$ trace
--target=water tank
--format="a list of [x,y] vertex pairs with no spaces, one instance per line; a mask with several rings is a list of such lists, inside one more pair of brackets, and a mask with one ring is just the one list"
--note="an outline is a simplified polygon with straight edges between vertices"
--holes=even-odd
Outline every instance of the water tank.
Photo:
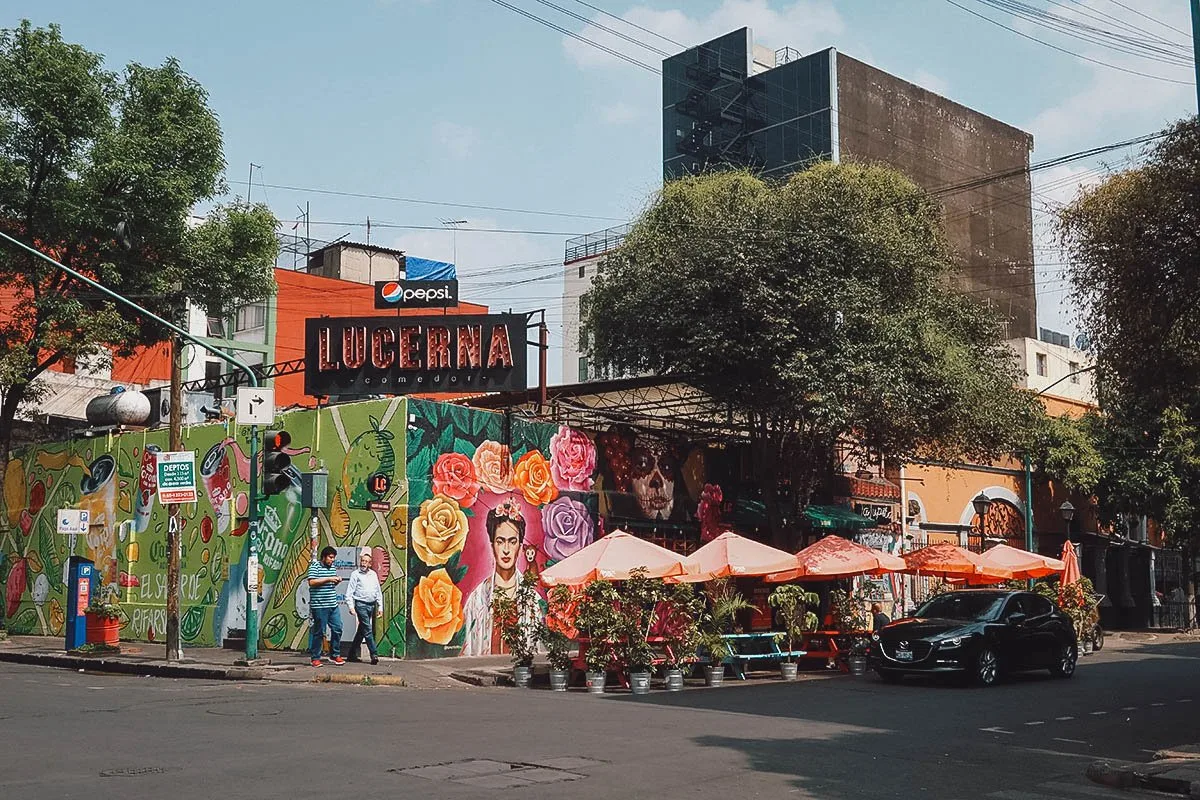
[[139,391],[121,391],[93,398],[86,407],[86,417],[89,423],[96,426],[143,425],[148,421],[151,413],[151,401],[145,394]]

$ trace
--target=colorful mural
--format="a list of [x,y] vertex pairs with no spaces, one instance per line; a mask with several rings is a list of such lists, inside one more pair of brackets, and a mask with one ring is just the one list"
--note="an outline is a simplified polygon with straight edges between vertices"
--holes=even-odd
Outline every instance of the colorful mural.
[[[64,571],[70,554],[93,558],[106,583],[118,587],[123,639],[160,641],[165,630],[167,512],[155,498],[154,453],[167,448],[166,432],[156,431],[42,446],[17,452],[7,468],[0,507],[0,574],[9,629],[15,633],[61,635],[64,622]],[[398,398],[285,414],[278,421],[292,434],[293,486],[263,503],[260,528],[259,603],[262,646],[272,649],[303,647],[308,635],[307,585],[301,578],[311,558],[310,513],[300,506],[298,470],[328,469],[330,476],[331,506],[318,515],[318,546],[370,547],[385,590],[385,617],[379,647],[384,655],[404,656],[406,643],[407,485],[398,467],[406,462],[406,400]],[[244,629],[249,461],[248,430],[229,423],[186,428],[183,447],[198,453],[200,501],[182,507],[181,639],[188,645],[218,645],[231,629]],[[75,539],[55,533],[55,510],[74,507],[91,510],[91,532]],[[391,489],[381,498],[370,493],[366,479],[377,474],[387,475]],[[388,505],[389,511],[367,510],[367,496]]]
[[597,450],[587,435],[569,428],[530,422],[509,415],[473,410],[459,406],[411,400],[409,406],[408,451],[409,504],[411,516],[409,586],[410,607],[408,651],[413,658],[501,653],[498,631],[493,629],[490,605],[495,592],[512,590],[525,570],[540,571],[591,543],[596,535],[594,480]]

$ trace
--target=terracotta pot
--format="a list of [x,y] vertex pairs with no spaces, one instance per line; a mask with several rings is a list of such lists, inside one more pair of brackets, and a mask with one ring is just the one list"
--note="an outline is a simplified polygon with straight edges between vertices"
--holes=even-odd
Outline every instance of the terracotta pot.
[[115,646],[119,644],[120,619],[103,617],[93,613],[86,613],[85,641],[89,644],[101,644]]

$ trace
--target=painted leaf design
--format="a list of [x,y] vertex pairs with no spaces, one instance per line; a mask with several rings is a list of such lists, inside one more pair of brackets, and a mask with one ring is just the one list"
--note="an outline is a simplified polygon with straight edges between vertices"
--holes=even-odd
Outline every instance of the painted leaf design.
[[340,486],[335,493],[328,514],[328,519],[333,536],[339,541],[345,538],[350,529],[350,518],[345,506],[342,490]]
[[27,635],[32,633],[38,625],[36,610],[32,607],[28,607],[23,610],[17,615],[9,620],[8,625],[9,632],[15,635]]
[[5,476],[3,493],[6,511],[11,527],[16,527],[20,518],[20,512],[25,508],[25,493],[26,487],[25,472],[23,462],[18,459],[13,459],[8,463]]
[[56,537],[48,523],[39,523],[39,549],[45,569],[44,573],[48,578],[53,589],[58,589],[62,587],[62,556],[55,538],[66,540],[66,537]]
[[44,570],[44,566],[40,554],[36,551],[31,551],[26,555],[27,565],[27,573],[29,577],[30,585],[32,589],[32,580],[37,574],[41,574]]
[[197,605],[187,609],[180,622],[180,635],[183,641],[193,641],[198,635],[203,625],[205,614],[205,607]]
[[60,602],[57,598],[52,598],[50,602],[50,612],[49,616],[51,631],[54,635],[61,635],[65,622],[65,614],[62,606]]
[[278,649],[282,647],[286,641],[287,623],[285,615],[281,612],[279,612],[270,617],[263,626],[261,630],[261,635],[265,646],[270,649]]
[[272,608],[279,608],[286,600],[290,598],[297,585],[299,580],[307,571],[312,559],[312,552],[311,539],[307,536],[297,536],[293,542],[285,558],[278,582],[272,600]]

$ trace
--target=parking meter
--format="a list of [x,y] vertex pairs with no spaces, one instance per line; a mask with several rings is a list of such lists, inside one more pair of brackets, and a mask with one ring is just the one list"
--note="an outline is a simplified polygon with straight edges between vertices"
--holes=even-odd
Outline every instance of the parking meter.
[[85,612],[90,602],[95,577],[93,561],[79,556],[70,556],[68,563],[66,630],[65,649],[69,651],[82,647],[86,642],[86,621]]

